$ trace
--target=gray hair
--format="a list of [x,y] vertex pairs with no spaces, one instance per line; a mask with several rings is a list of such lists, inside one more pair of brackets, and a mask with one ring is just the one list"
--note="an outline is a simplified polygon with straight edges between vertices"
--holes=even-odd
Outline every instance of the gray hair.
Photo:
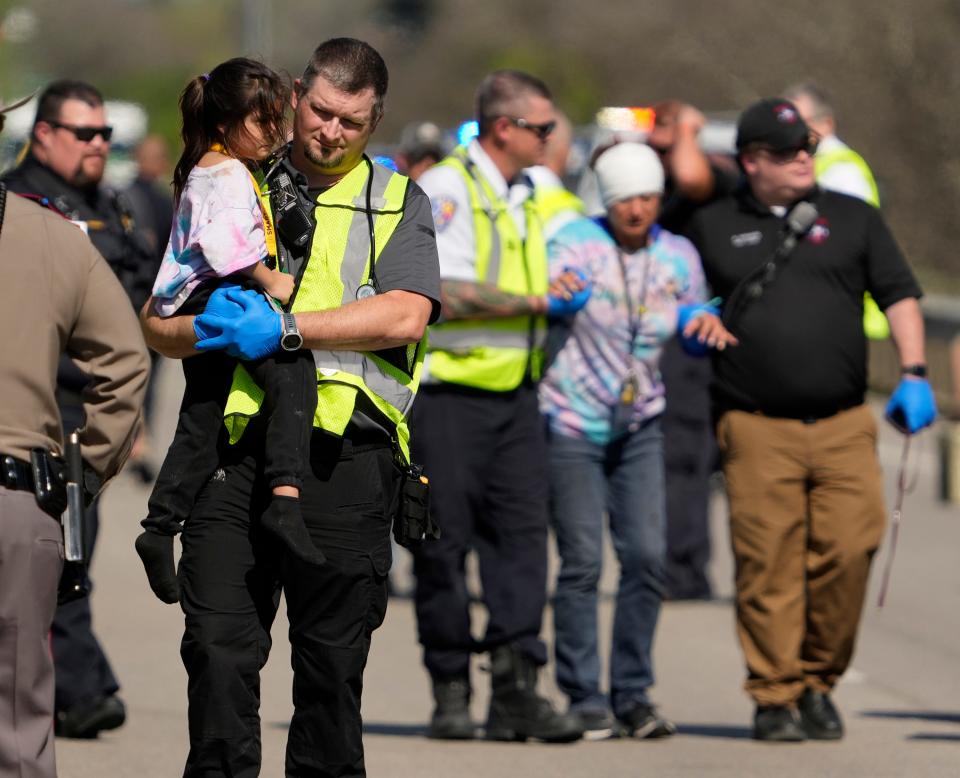
[[834,109],[824,90],[811,80],[793,85],[783,93],[783,97],[793,102],[802,97],[807,99],[813,107],[813,114],[810,118],[816,120],[834,117]]
[[514,110],[518,101],[531,96],[536,96],[552,100],[552,95],[544,82],[535,76],[516,70],[499,70],[491,73],[481,82],[476,94],[475,109],[481,135],[486,134],[493,120],[501,116],[510,115],[510,111]]

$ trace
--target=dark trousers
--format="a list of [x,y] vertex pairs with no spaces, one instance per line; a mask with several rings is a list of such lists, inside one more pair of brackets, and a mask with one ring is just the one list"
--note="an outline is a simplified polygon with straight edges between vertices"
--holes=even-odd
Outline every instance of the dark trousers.
[[[412,455],[431,480],[431,510],[441,529],[441,539],[424,544],[416,551],[414,569],[417,581],[415,600],[419,632],[427,668],[433,676],[446,677],[468,673],[470,653],[510,643],[540,665],[546,662],[546,649],[539,637],[546,596],[547,479],[545,443],[534,387],[524,387],[509,393],[486,392],[447,386],[421,388],[412,413]],[[472,637],[464,566],[466,554],[473,548],[478,554],[484,602],[490,614],[484,639],[479,641]]]
[[[82,598],[57,606],[52,627],[52,648],[56,670],[55,679],[55,707],[58,712],[91,704],[100,698],[114,694],[119,690],[119,684],[113,673],[108,660],[93,630],[90,597]],[[84,514],[84,544],[88,562],[91,558],[99,528],[98,506],[95,502]]]
[[[91,595],[57,607],[51,630],[51,641],[55,667],[55,707],[57,711],[65,711],[72,708],[92,704],[100,698],[114,694],[119,690],[119,685],[101,645],[93,631],[91,607]],[[99,506],[95,503],[85,511],[83,531],[84,550],[87,561],[91,564],[99,531]],[[61,409],[64,430],[69,433],[84,423],[82,408],[65,404]]]
[[225,450],[216,475],[204,486],[183,530],[183,552],[178,573],[186,625],[180,652],[188,674],[190,750],[184,773],[187,778],[218,776],[249,778],[260,773],[259,671],[266,662],[271,645],[270,632],[282,589],[286,599],[292,655],[294,714],[289,728],[285,776],[365,776],[360,710],[362,679],[373,631],[382,623],[387,605],[386,576],[391,562],[389,509],[395,492],[396,472],[389,443],[339,439],[319,432],[313,435],[302,491],[303,516],[314,544],[328,557],[324,566],[310,566],[283,552],[279,542],[261,532],[258,519],[270,498],[267,480],[258,464],[261,449],[254,423],[238,446]]
[[[220,437],[225,434],[223,411],[236,363],[219,355],[221,359],[211,360],[198,356],[184,362],[184,372],[196,368],[204,374],[196,377],[188,375],[174,438],[162,465],[148,503],[148,516],[142,526],[162,534],[176,534],[189,514],[201,489],[217,466],[217,448]],[[270,488],[285,485],[300,487],[317,401],[316,367],[311,351],[302,350],[295,352],[280,352],[258,361],[242,363],[265,392],[260,414],[266,419],[264,470]],[[209,294],[192,296],[181,310],[185,313],[201,313]]]
[[688,356],[674,338],[665,347],[661,361],[661,371],[666,391],[666,408],[663,419],[667,525],[667,539],[665,596],[670,599],[698,599],[711,597],[711,586],[707,573],[711,552],[709,517],[710,476],[718,465],[718,454],[711,417],[709,391],[712,374],[710,359]]

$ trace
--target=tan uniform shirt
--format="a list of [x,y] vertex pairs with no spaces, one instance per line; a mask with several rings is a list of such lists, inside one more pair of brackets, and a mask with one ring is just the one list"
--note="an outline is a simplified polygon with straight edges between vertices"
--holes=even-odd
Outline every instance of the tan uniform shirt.
[[30,448],[43,447],[61,454],[63,442],[60,416],[54,396],[59,355],[65,351],[91,379],[82,399],[87,421],[79,434],[84,459],[104,481],[115,475],[127,458],[138,426],[150,364],[138,322],[124,291],[111,269],[79,228],[49,210],[9,192],[0,237],[0,453],[29,461]]

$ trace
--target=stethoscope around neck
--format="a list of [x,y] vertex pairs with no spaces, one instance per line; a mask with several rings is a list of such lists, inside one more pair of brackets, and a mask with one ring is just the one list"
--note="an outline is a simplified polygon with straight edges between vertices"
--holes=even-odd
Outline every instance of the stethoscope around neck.
[[[376,277],[375,265],[376,255],[376,247],[375,228],[372,205],[372,193],[374,173],[372,160],[364,153],[363,159],[367,166],[368,172],[365,195],[365,207],[368,229],[369,245],[368,268],[368,281],[359,286],[355,296],[358,301],[375,296],[380,293],[379,284]],[[268,170],[264,180],[268,180],[284,158],[289,154],[289,144],[286,154],[279,155],[275,161]]]
[[358,301],[372,297],[380,293],[379,285],[376,278],[375,267],[376,253],[375,228],[372,207],[372,187],[374,175],[373,162],[368,156],[364,155],[364,160],[368,168],[368,175],[366,187],[366,214],[368,226],[369,244],[368,273],[368,281],[359,286],[355,295]]

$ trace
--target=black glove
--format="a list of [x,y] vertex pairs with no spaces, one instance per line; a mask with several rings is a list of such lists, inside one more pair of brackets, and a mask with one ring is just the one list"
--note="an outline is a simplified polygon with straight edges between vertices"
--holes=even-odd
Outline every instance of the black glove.
[[135,548],[143,563],[151,589],[162,602],[171,604],[179,602],[179,591],[173,549],[173,536],[145,531],[136,538]]

